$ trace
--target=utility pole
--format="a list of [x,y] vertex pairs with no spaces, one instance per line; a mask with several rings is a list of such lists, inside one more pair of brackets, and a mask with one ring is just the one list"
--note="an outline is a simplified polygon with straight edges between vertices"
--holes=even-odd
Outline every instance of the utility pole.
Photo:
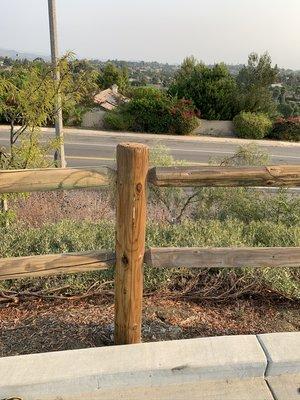
[[50,35],[51,53],[51,57],[54,73],[54,79],[57,91],[55,109],[56,107],[55,126],[56,137],[59,141],[59,149],[56,150],[54,156],[54,161],[57,167],[65,168],[66,164],[64,144],[63,124],[62,115],[62,105],[60,91],[59,92],[60,73],[58,65],[58,61],[59,57],[58,52],[57,27],[56,12],[56,0],[48,0],[49,24]]

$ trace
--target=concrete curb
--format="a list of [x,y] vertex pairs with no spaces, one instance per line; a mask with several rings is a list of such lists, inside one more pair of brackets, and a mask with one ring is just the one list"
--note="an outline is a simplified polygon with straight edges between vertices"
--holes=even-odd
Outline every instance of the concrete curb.
[[268,365],[265,376],[266,376],[266,380],[273,394],[274,399],[279,400],[300,400],[300,332],[290,332],[288,333],[277,333],[258,335],[258,339],[266,355],[268,361]]
[[[82,135],[84,133],[90,136],[96,136],[117,137],[121,136],[124,138],[136,139],[142,138],[142,139],[146,138],[150,139],[159,140],[159,139],[168,141],[169,140],[185,142],[185,141],[190,142],[218,143],[222,143],[240,145],[244,145],[254,143],[260,146],[287,147],[300,147],[300,143],[296,142],[283,141],[271,140],[265,140],[245,139],[241,138],[221,137],[213,137],[201,135],[197,136],[193,136],[157,134],[134,132],[121,132],[105,131],[80,129],[76,128],[76,133],[74,128],[69,127],[65,128],[66,134],[68,131],[72,131],[72,134],[78,135]],[[42,128],[42,131],[46,132],[53,131],[53,128]]]
[[195,339],[98,348],[0,358],[0,398],[18,396],[25,400],[76,399],[126,399],[131,400],[152,399],[171,399],[226,400],[273,400],[264,381],[264,374],[267,364],[266,357],[255,336],[246,335]]
[[300,333],[277,333],[273,334],[215,337],[140,344],[136,345],[105,347],[0,358],[0,399],[19,396],[23,400],[101,400],[117,400],[121,399],[132,400],[253,400],[300,400]]
[[268,366],[265,377],[286,374],[291,374],[300,373],[300,332],[288,332],[286,333],[276,333],[257,335],[258,339],[267,357],[268,362]]

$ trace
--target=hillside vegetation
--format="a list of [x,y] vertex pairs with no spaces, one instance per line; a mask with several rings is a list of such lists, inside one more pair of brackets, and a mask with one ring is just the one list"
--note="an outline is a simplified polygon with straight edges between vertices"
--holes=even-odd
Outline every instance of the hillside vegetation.
[[[65,125],[80,125],[86,112],[98,108],[94,100],[96,94],[115,85],[127,101],[107,113],[105,123],[107,129],[184,135],[193,134],[201,118],[209,120],[232,120],[239,121],[235,126],[237,135],[245,138],[245,129],[248,138],[259,139],[266,137],[282,140],[300,141],[299,119],[300,113],[300,72],[280,70],[272,61],[268,53],[260,55],[251,52],[245,65],[232,68],[225,64],[206,65],[192,57],[186,58],[179,67],[166,64],[125,62],[114,60],[106,62],[100,62],[96,60],[78,60],[71,54],[64,55],[59,64],[62,79],[60,89],[63,105],[63,116]],[[0,58],[0,122],[32,126],[32,119],[36,128],[53,123],[54,110],[51,65],[40,57],[32,61],[24,60],[15,60],[5,57]],[[249,123],[249,118],[245,121],[244,114],[251,115],[252,121],[263,118],[270,129],[259,130],[256,123]],[[35,114],[31,113],[36,106]]]
[[[149,195],[149,210],[147,230],[147,246],[214,246],[218,247],[235,246],[300,246],[300,199],[283,188],[274,193],[247,188],[204,188],[187,192],[182,189],[165,188],[161,189],[151,188]],[[15,220],[8,228],[4,224],[0,230],[1,235],[0,252],[2,257],[68,252],[74,252],[97,249],[113,249],[115,237],[113,193],[109,190],[105,192],[69,192],[62,196],[58,194],[54,201],[52,194],[37,194],[25,199],[17,199],[12,208],[15,214]],[[216,269],[191,271],[184,268],[171,270],[158,270],[146,268],[145,275],[145,291],[162,290],[187,296],[196,296],[198,300],[205,299],[223,300],[232,297],[259,295],[283,296],[292,299],[300,299],[300,268],[270,268]],[[5,291],[23,292],[62,288],[61,292],[66,295],[86,293],[90,286],[103,282],[112,287],[113,271],[61,276],[53,278],[27,279],[2,282],[0,288]],[[239,149],[236,155],[222,161],[222,165],[245,165],[266,163],[267,155],[253,146]],[[152,154],[152,161],[162,165],[169,165],[175,162],[162,147]],[[69,219],[59,220],[62,215],[67,215]],[[31,208],[25,208],[28,201]]]

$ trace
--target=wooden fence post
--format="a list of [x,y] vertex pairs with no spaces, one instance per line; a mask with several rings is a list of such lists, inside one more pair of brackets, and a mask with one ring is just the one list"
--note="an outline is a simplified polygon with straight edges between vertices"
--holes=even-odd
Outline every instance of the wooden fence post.
[[117,145],[117,188],[116,233],[116,259],[115,282],[115,344],[125,344],[140,343],[141,337],[142,302],[143,292],[143,262],[145,247],[146,203],[146,191],[148,167],[148,147],[141,144],[127,143]]

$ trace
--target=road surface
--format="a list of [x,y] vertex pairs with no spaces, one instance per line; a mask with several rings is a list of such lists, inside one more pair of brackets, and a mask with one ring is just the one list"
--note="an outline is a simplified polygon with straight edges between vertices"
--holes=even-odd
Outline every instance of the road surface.
[[[67,159],[67,163],[69,167],[81,167],[107,165],[114,163],[116,145],[121,142],[135,142],[144,143],[152,147],[158,145],[165,145],[176,160],[185,160],[194,164],[202,164],[207,163],[212,159],[221,159],[233,155],[240,145],[250,141],[239,139],[214,138],[206,137],[190,137],[128,133],[86,130],[71,128],[65,129],[65,144]],[[272,164],[300,164],[300,144],[290,143],[282,143],[266,141],[254,141],[270,155]],[[0,146],[7,146],[9,135],[8,127],[0,126]],[[54,129],[44,129],[42,134],[46,137],[54,137]]]

